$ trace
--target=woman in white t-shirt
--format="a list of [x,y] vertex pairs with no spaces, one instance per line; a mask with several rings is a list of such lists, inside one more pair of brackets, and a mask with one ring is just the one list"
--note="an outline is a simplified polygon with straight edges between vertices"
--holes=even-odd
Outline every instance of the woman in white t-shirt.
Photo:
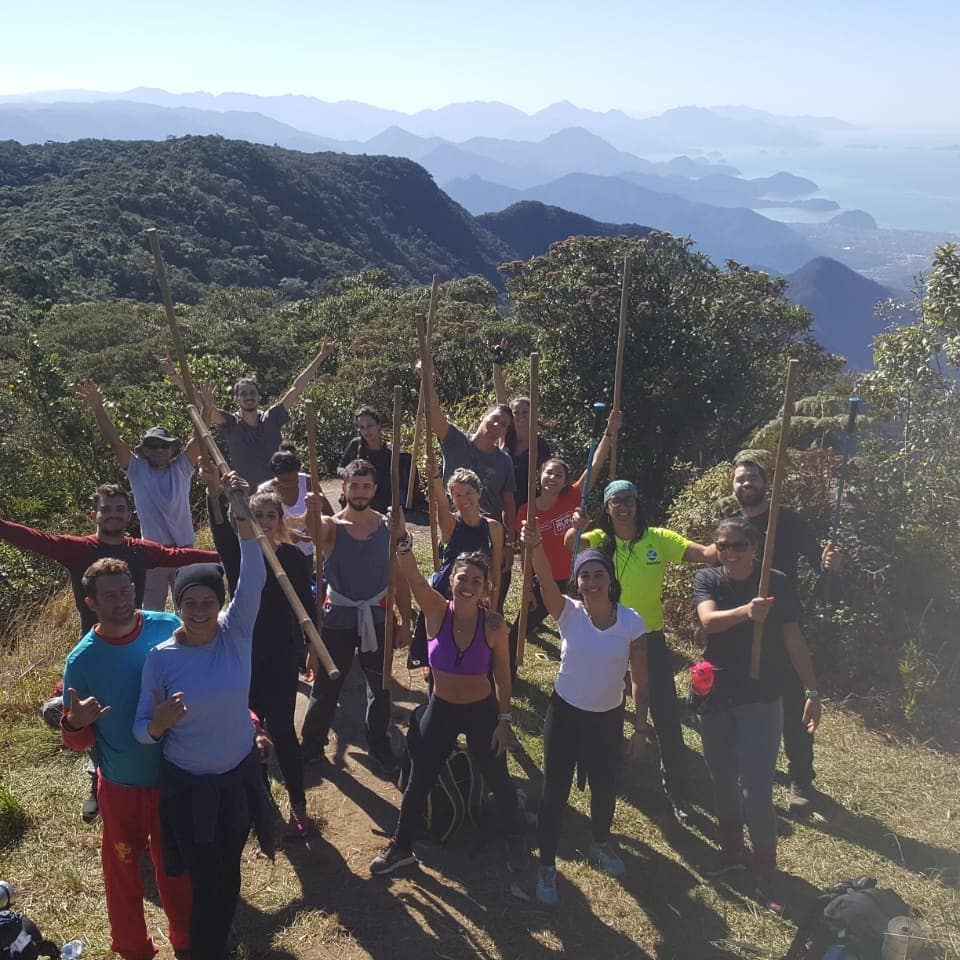
[[532,548],[534,568],[540,580],[544,606],[556,622],[561,635],[561,664],[544,723],[544,788],[538,818],[540,861],[536,887],[536,899],[547,906],[557,903],[555,858],[563,815],[577,765],[588,776],[591,792],[591,822],[593,841],[588,850],[588,860],[614,876],[623,875],[626,868],[610,835],[616,799],[616,782],[622,754],[625,673],[629,666],[637,723],[628,748],[633,758],[642,757],[649,736],[645,627],[642,616],[618,602],[620,590],[610,558],[599,550],[586,550],[576,556],[571,585],[574,598],[563,596],[555,581],[538,532],[523,524],[521,541]]

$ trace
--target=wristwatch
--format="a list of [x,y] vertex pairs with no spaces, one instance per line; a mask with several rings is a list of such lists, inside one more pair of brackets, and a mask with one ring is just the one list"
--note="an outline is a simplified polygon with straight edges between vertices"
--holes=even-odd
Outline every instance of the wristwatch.
[[809,689],[805,689],[804,694],[806,699],[815,700],[820,700],[821,698],[819,689],[814,688]]

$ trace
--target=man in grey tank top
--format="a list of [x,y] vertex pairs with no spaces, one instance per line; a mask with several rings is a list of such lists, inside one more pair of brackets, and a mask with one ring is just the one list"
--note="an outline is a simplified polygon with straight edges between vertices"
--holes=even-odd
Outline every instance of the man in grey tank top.
[[[333,681],[310,653],[315,680],[302,728],[302,754],[304,763],[323,757],[341,689],[357,650],[367,687],[366,731],[369,754],[391,773],[397,766],[388,737],[391,704],[389,691],[383,690],[383,653],[385,617],[394,613],[385,609],[391,568],[387,517],[369,507],[377,489],[375,467],[365,460],[355,460],[343,470],[343,488],[347,506],[333,517],[323,517],[315,494],[307,494],[307,526],[316,546],[324,555],[324,577],[328,585],[324,606],[323,639],[341,675]],[[405,580],[398,578],[395,593],[400,625],[393,636],[395,649],[410,644],[410,592]]]

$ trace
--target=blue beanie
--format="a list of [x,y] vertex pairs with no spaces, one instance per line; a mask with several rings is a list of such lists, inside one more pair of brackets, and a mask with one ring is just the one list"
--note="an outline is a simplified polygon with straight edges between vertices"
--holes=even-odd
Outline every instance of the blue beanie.
[[573,580],[575,584],[580,569],[588,562],[597,562],[602,564],[607,571],[612,581],[616,580],[616,575],[613,562],[608,554],[603,551],[595,549],[588,549],[577,554],[573,566]]

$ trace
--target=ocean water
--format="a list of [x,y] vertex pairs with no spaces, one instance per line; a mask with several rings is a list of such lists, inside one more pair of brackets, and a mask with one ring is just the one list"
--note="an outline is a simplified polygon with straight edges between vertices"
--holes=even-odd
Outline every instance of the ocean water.
[[[875,144],[862,146],[838,145],[802,148],[732,148],[721,151],[723,160],[736,166],[744,177],[767,176],[782,170],[812,179],[821,188],[817,195],[837,201],[843,210],[862,209],[873,215],[880,227],[960,234],[960,141],[936,147]],[[813,215],[785,208],[774,208],[758,211],[771,218],[811,221],[827,219],[833,214]]]

